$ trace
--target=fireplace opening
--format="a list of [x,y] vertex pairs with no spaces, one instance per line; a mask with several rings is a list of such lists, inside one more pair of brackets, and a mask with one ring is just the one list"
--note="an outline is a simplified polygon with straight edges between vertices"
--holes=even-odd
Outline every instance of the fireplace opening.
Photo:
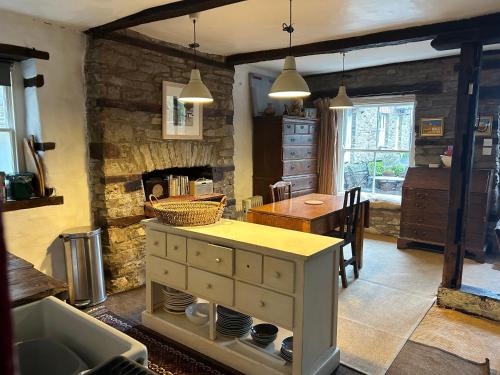
[[151,194],[159,199],[173,196],[188,195],[197,195],[213,193],[213,178],[214,174],[213,167],[207,166],[198,166],[194,167],[177,167],[149,172],[142,175],[143,187],[144,185],[145,200],[148,201]]

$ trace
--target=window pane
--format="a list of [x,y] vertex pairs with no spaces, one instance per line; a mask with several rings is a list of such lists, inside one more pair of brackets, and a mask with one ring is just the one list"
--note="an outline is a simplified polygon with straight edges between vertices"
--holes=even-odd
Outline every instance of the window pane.
[[355,107],[352,111],[352,124],[347,123],[346,132],[346,142],[344,143],[346,148],[363,149],[376,149],[377,143],[377,125],[378,107],[369,107],[363,106],[361,107]]
[[6,172],[8,174],[14,173],[14,166],[13,151],[12,153],[13,148],[11,134],[9,131],[0,131],[0,171]]
[[379,106],[379,125],[377,141],[378,139],[378,149],[397,150],[409,150],[411,142],[413,114],[413,105],[393,105],[391,106]]
[[344,154],[344,189],[346,190],[358,186],[360,186],[364,192],[372,192],[373,186],[374,168],[375,152],[354,152],[346,151]]
[[396,195],[401,195],[402,186],[409,164],[409,153],[385,152],[380,152],[375,154],[375,193],[389,194]]
[[10,87],[4,86],[0,86],[0,128],[8,128],[10,127],[9,122],[9,115],[7,107],[8,103],[7,96],[7,90],[11,88]]

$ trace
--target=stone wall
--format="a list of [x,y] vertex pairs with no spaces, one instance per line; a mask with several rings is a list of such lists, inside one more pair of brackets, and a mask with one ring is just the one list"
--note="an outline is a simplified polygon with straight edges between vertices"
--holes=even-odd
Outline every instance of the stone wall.
[[[234,70],[198,63],[204,81],[214,97],[214,103],[203,108],[204,126],[202,141],[163,140],[161,136],[161,115],[162,81],[187,83],[194,61],[172,56],[165,53],[108,40],[89,39],[85,65],[89,151],[89,174],[91,193],[91,210],[94,223],[103,228],[103,253],[108,291],[115,292],[129,289],[144,284],[144,229],[139,222],[143,217],[144,194],[141,177],[142,173],[174,167],[212,166],[215,170],[214,189],[227,195],[231,201],[234,197],[233,181],[234,177],[233,106],[232,94]],[[183,50],[183,48],[147,38],[137,33],[127,32],[132,37]]]
[[[457,92],[459,56],[395,64],[355,70],[347,72],[344,80],[348,91],[354,89],[372,90],[379,92],[385,88],[397,85],[420,87],[424,85],[428,87],[427,92],[416,92],[415,123],[415,165],[420,166],[426,166],[430,163],[440,163],[439,155],[445,151],[448,145],[453,145]],[[500,165],[499,156],[499,128],[498,123],[500,104],[500,99],[494,98],[488,99],[481,97],[479,103],[479,115],[492,115],[494,119],[493,134],[493,151],[491,156],[485,156],[481,155],[483,138],[476,138],[476,143],[474,161],[475,168],[487,168],[496,170],[494,179],[489,220],[489,242],[493,247],[495,242],[493,229],[498,218],[499,176]],[[500,55],[498,51],[485,53],[483,60],[484,69],[482,70],[480,79],[482,88],[500,85],[500,69],[496,63]],[[313,94],[320,92],[336,91],[340,83],[341,73],[334,73],[305,77]],[[445,129],[443,137],[429,138],[423,138],[418,135],[418,124],[421,117],[444,116]],[[375,209],[371,212],[373,220],[384,223],[385,211]],[[394,215],[392,211],[387,220],[392,221]],[[392,224],[388,230],[393,234],[394,229]]]

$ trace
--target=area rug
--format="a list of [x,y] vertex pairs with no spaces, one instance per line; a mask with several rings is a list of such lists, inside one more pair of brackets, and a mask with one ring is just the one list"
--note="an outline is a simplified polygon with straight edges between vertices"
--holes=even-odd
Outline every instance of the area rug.
[[490,375],[490,368],[488,359],[483,363],[479,363],[467,360],[456,355],[424,344],[408,341],[396,358],[385,375],[406,375],[429,374],[452,375],[460,374],[463,375]]
[[144,326],[125,319],[108,310],[104,305],[88,311],[90,315],[135,339],[145,345],[148,351],[148,368],[154,372],[161,375],[193,375],[206,374],[217,375],[242,374],[234,370],[214,361],[200,353],[196,352],[153,331]]

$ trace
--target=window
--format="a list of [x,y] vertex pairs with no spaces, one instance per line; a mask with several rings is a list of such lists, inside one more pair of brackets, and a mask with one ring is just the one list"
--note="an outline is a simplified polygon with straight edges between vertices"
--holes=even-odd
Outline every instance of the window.
[[10,76],[10,64],[0,63],[0,171],[4,172],[8,174],[16,172],[18,168],[17,161],[16,138],[16,133],[14,117],[14,110]]
[[376,102],[372,99],[355,105],[352,111],[346,111],[340,116],[341,128],[340,172],[338,176],[342,179],[338,185],[344,190],[357,186],[361,186],[363,192],[378,194],[401,195],[402,186],[407,170],[411,163],[413,143],[414,115],[414,102]]

